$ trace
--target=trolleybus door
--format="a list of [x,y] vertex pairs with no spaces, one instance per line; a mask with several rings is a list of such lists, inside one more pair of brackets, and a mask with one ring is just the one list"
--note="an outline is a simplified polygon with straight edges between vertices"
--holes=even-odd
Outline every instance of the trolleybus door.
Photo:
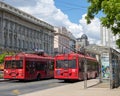
[[48,71],[47,76],[49,77],[53,77],[54,75],[54,70],[53,72],[54,69],[53,64],[55,63],[53,62],[50,60],[49,60],[47,64],[47,73]]
[[68,60],[64,60],[63,63],[64,73],[63,71],[63,76],[67,78],[69,77],[69,61]]
[[29,61],[27,61],[26,66],[26,78],[30,80],[35,79],[35,62]]
[[78,69],[79,79],[82,80],[84,79],[84,61],[83,60],[79,60],[78,67]]
[[51,69],[51,61],[50,60],[46,62],[44,63],[46,63],[45,66],[45,72],[46,78],[53,77],[52,74],[53,76],[53,69]]
[[50,73],[50,77],[54,77],[54,62],[53,59],[50,63],[49,67]]

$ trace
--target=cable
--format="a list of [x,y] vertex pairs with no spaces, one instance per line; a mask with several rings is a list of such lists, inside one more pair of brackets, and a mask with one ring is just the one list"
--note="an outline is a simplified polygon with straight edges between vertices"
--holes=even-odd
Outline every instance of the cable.
[[[72,7],[70,6],[74,7],[78,6],[76,7],[87,8],[89,7],[85,6],[81,6],[77,4],[73,3],[67,2],[62,1],[63,4],[67,4],[65,5]],[[60,1],[58,5],[61,3]],[[56,4],[57,6],[57,3]]]
[[[54,38],[54,41],[59,42],[59,44],[60,44],[64,47],[70,50],[71,51],[75,50],[77,49],[74,49],[71,47],[66,46],[66,44],[62,42],[62,43],[57,40],[59,39]],[[56,39],[56,40],[55,41],[55,39]],[[72,49],[73,50],[71,50],[71,49]]]
[[[55,37],[54,38],[54,42],[55,40],[54,45],[56,41],[60,46],[61,44],[63,48],[64,47],[69,50],[73,52],[74,52],[78,51],[74,48],[73,49],[70,45],[68,48],[68,45],[67,47],[65,43],[61,42]],[[50,43],[44,40],[44,44],[45,43],[49,44]],[[64,51],[64,50],[63,49],[63,51]]]
[[[63,9],[60,10],[64,11],[68,11],[75,10],[80,10],[82,7],[82,11],[84,8],[85,10],[89,7],[83,6],[81,6],[77,4],[66,2],[62,1],[63,4],[58,4],[55,5],[61,5],[65,4],[63,5],[68,5],[66,7],[68,8],[66,9],[61,10]],[[60,3],[61,3],[61,2],[60,1]]]
[[79,9],[81,8],[68,8],[70,9],[61,10],[64,11],[69,11]]

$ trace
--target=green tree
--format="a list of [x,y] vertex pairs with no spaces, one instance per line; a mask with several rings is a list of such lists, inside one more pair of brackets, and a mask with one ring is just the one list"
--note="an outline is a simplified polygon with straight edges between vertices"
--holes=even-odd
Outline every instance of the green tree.
[[0,64],[4,62],[4,57],[7,55],[4,53],[2,54],[0,54]]
[[[111,29],[114,35],[117,35],[118,33],[119,37],[120,37],[120,0],[88,0],[88,1],[90,4],[89,8],[88,6],[87,16],[84,18],[86,19],[88,24],[91,23],[91,20],[94,19],[95,15],[97,15],[100,11],[103,12],[104,16],[101,17],[100,20],[103,26],[108,28],[112,28]],[[120,38],[118,40],[117,38],[116,43],[120,49]]]
[[11,52],[7,53],[9,52],[5,52],[1,54],[0,55],[0,63],[1,65],[4,61],[5,56],[10,55],[15,55],[15,53]]

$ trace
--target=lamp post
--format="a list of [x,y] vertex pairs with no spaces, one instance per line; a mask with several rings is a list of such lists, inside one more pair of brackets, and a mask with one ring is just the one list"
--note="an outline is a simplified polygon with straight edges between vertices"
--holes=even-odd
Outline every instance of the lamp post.
[[86,52],[84,47],[83,49],[84,55],[84,89],[88,88],[87,87],[87,61],[85,56]]
[[109,64],[110,68],[110,89],[113,89],[113,73],[112,62],[112,58],[111,54],[112,56],[111,48],[107,49],[109,50],[109,62],[110,66]]
[[84,61],[83,65],[84,63],[84,89],[88,88],[87,87],[87,61],[85,55],[86,55],[86,51],[84,46],[80,48],[80,54],[81,52],[84,56],[83,63]]

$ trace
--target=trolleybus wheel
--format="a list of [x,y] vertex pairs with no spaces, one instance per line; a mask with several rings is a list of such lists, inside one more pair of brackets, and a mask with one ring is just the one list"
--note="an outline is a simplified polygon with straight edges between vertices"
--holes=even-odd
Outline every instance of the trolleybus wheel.
[[41,76],[42,75],[38,74],[36,79],[37,79],[38,82],[41,78]]

